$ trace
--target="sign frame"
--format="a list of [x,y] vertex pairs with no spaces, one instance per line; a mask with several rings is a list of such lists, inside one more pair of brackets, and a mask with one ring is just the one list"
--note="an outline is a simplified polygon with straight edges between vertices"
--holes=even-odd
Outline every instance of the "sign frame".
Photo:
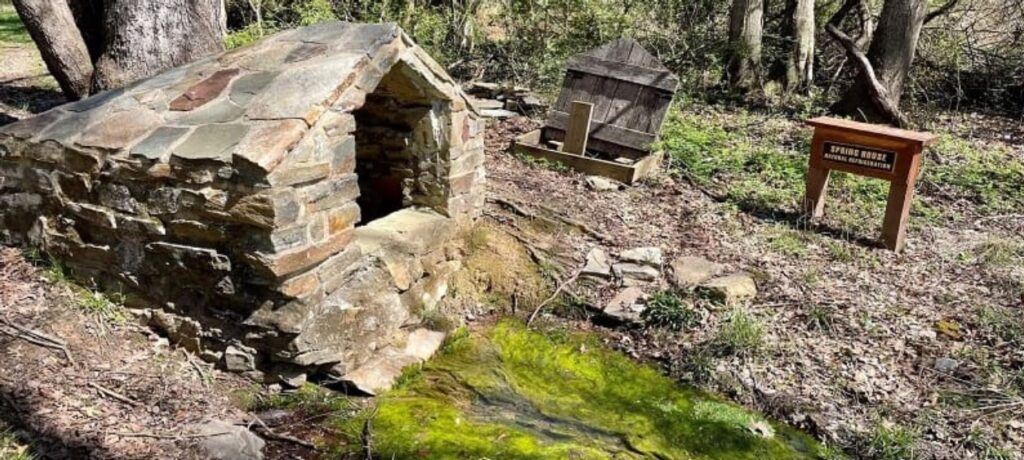
[[[824,202],[831,170],[840,171],[890,181],[890,187],[882,230],[882,241],[886,248],[900,253],[905,246],[906,228],[917,178],[921,165],[922,154],[926,146],[932,144],[939,137],[933,134],[906,130],[827,117],[818,117],[805,122],[815,128],[812,141],[803,207],[809,218],[819,218],[824,215]],[[890,170],[826,158],[826,144],[841,145],[851,150],[843,155],[853,159],[860,158],[861,152],[876,153],[892,153],[894,156]]]

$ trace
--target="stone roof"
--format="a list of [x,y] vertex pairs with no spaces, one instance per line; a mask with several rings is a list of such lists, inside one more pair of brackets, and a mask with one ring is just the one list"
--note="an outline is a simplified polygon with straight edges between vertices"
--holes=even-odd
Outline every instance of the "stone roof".
[[455,81],[394,24],[361,24],[330,22],[284,32],[250,45],[175,68],[123,88],[107,91],[0,128],[0,137],[11,136],[36,144],[54,142],[70,149],[96,151],[142,162],[209,160],[257,165],[263,172],[270,172],[326,111],[348,112],[362,105],[363,99],[398,60],[409,63],[430,87],[432,96],[451,100],[473,111]]

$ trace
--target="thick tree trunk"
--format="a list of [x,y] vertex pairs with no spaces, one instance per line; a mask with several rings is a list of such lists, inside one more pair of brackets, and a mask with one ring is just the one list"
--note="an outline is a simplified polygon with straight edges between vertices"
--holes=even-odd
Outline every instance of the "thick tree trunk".
[[764,0],[734,0],[730,11],[729,40],[729,50],[727,70],[727,79],[731,86],[740,89],[749,89],[755,86],[758,82],[760,72],[763,28]]
[[102,53],[105,41],[104,20],[104,0],[65,0],[70,6],[75,19],[75,22],[89,51],[92,62],[96,61]]
[[177,65],[181,65],[222,50],[225,30],[225,16],[223,0],[15,0],[14,4],[42,55],[50,72],[58,82],[66,96],[72,99],[79,99],[93,92],[119,87]]
[[65,0],[14,0],[14,4],[30,35],[36,44],[48,69],[57,81],[65,95],[71,99],[79,99],[89,94],[94,67],[84,40],[76,25],[74,14]]
[[815,0],[790,0],[790,7],[786,9],[791,12],[787,26],[787,38],[791,41],[784,67],[784,71],[781,77],[784,88],[788,91],[793,91],[812,82],[813,76],[813,64],[815,41]]
[[138,79],[153,75],[168,68],[186,63],[207,55],[223,50],[223,8],[221,0],[107,0],[105,7],[105,30],[107,35],[104,50],[97,61],[94,79],[94,90],[100,90],[119,87]]
[[[878,82],[887,92],[888,104],[898,108],[903,92],[905,83],[915,57],[919,38],[927,13],[927,0],[886,0],[883,7],[867,56]],[[894,118],[879,104],[881,103],[871,89],[870,75],[862,69],[852,86],[834,108],[838,112],[869,120],[902,123]]]

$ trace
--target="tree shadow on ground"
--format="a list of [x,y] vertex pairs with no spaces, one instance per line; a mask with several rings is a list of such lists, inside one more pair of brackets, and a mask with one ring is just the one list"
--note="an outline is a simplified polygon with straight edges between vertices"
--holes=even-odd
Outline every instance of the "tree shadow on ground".
[[[46,421],[36,415],[41,409],[32,400],[30,384],[24,385],[0,378],[0,427],[5,427],[17,437],[18,441],[29,446],[30,451],[36,458],[61,460],[65,459],[114,458],[118,456],[99,444],[99,440],[83,432],[77,433],[47,426]],[[5,347],[4,342],[0,340],[0,348]]]
[[798,231],[808,231],[826,237],[849,242],[866,248],[877,249],[884,247],[878,239],[861,234],[854,234],[849,231],[818,220],[811,220],[805,213],[766,204],[761,202],[741,200],[736,204],[739,210],[761,221],[777,223]]
[[58,89],[35,86],[31,85],[34,81],[42,76],[31,76],[0,81],[0,126],[20,120],[3,108],[5,106],[35,114],[42,112],[59,105],[63,104],[68,101]]

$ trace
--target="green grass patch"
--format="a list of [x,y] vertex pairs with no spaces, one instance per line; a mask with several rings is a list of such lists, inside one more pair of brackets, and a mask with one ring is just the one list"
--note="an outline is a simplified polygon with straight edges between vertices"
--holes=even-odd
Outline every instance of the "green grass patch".
[[9,44],[29,44],[33,42],[17,13],[11,5],[0,5],[0,43]]
[[979,148],[962,139],[944,134],[933,148],[929,157],[942,159],[939,161],[927,161],[918,186],[923,194],[949,201],[964,201],[979,214],[992,215],[1020,211],[1024,206],[1024,162],[1005,145],[996,145]]
[[36,459],[27,445],[20,443],[16,436],[8,431],[4,430],[0,430],[0,459],[5,460],[32,460]]
[[341,431],[352,433],[370,425],[375,454],[383,458],[492,458],[515,459],[554,458],[683,458],[704,459],[819,458],[823,449],[808,436],[757,414],[699,391],[678,386],[655,370],[638,364],[625,356],[604,348],[594,336],[559,331],[550,333],[530,331],[513,322],[502,322],[484,335],[462,335],[445,346],[445,351],[395,390],[379,397],[376,408],[353,421],[342,422]]
[[235,395],[241,406],[249,410],[257,412],[273,409],[284,409],[301,411],[309,413],[341,412],[352,409],[353,405],[348,397],[343,394],[320,387],[310,383],[308,383],[293,391],[269,394],[259,392],[259,387],[255,387]]
[[732,355],[750,356],[760,351],[764,345],[764,326],[759,320],[741,308],[736,308],[720,327],[718,331],[709,344],[712,350],[719,356]]
[[[668,152],[674,169],[744,211],[762,215],[799,215],[804,190],[811,132],[784,119],[743,111],[726,113],[722,112],[690,113],[673,108],[666,121],[658,147]],[[981,149],[968,142],[947,135],[927,156],[918,188],[923,199],[914,200],[911,223],[933,223],[960,216],[965,208],[983,214],[1019,212],[1024,205],[1024,163],[1004,146]],[[851,233],[874,235],[883,216],[888,192],[888,182],[833,171],[829,185],[826,220]]]
[[982,306],[977,311],[977,323],[986,335],[1010,343],[1019,344],[1024,344],[1024,321],[1022,321],[1018,313],[1007,308],[995,306]]
[[881,460],[908,460],[918,458],[914,448],[918,433],[913,429],[896,424],[879,422],[872,428],[867,441],[866,458]]

